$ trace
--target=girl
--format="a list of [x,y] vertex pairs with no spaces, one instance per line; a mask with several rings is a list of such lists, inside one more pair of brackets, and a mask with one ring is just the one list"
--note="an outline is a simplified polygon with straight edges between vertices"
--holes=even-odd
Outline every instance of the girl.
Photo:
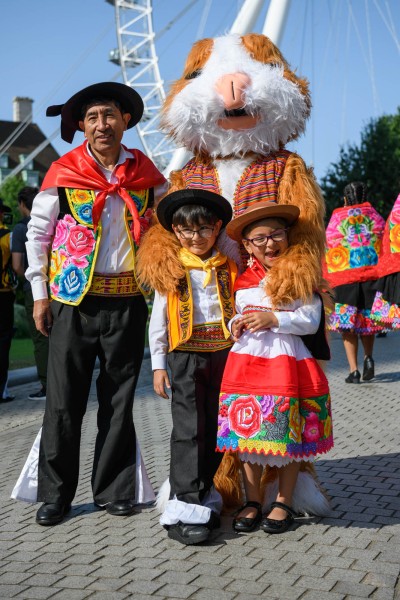
[[[255,208],[247,210],[228,224],[226,231],[232,239],[242,242],[249,255],[248,268],[238,279],[235,285],[236,316],[229,322],[235,343],[230,352],[221,385],[217,450],[239,452],[246,500],[233,522],[235,532],[251,532],[259,523],[265,532],[282,533],[291,526],[296,515],[292,507],[292,499],[301,463],[329,450],[333,445],[328,380],[307,346],[317,349],[315,357],[326,359],[329,355],[324,329],[323,306],[318,293],[309,298],[282,298],[279,302],[272,290],[279,290],[275,266],[285,253],[289,254],[289,229],[299,216],[299,209],[292,205],[281,205],[270,201],[257,204]],[[261,477],[264,465],[279,467],[278,492],[269,512],[262,518],[262,504]],[[308,277],[303,267],[299,264],[298,277]]]

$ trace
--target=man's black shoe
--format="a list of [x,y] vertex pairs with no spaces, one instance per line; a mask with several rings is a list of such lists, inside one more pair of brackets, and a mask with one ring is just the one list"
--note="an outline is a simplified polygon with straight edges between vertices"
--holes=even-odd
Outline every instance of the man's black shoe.
[[207,541],[210,535],[210,529],[205,525],[194,525],[184,524],[180,522],[178,524],[172,525],[168,527],[168,537],[185,545],[192,545],[201,543]]
[[28,399],[37,400],[46,400],[46,390],[43,386],[40,390],[34,393],[32,393],[28,395]]
[[0,403],[5,403],[13,401],[15,398],[15,396],[8,396],[4,398],[0,398]]
[[107,512],[111,515],[116,516],[129,516],[133,514],[137,513],[134,503],[130,500],[120,500],[114,502],[108,503],[105,508]]
[[44,503],[38,510],[36,516],[36,523],[41,525],[48,526],[54,525],[61,522],[66,514],[72,509],[70,504],[66,505],[58,503]]

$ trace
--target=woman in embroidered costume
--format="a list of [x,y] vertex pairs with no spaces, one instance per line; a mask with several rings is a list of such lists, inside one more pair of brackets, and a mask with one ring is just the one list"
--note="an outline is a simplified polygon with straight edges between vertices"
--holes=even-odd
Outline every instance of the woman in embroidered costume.
[[[219,389],[225,363],[232,344],[227,324],[234,314],[233,287],[237,272],[236,263],[221,253],[215,245],[220,229],[232,218],[232,210],[228,201],[216,194],[203,190],[186,189],[172,193],[163,198],[157,208],[157,216],[161,224],[158,237],[151,232],[144,237],[138,253],[138,274],[141,281],[156,290],[149,331],[150,347],[156,394],[167,399],[166,389],[172,389],[172,421],[170,477],[159,492],[158,507],[162,513],[160,522],[168,531],[169,537],[184,544],[196,544],[207,540],[211,530],[219,525],[219,515],[222,505],[221,496],[213,489],[213,479],[222,457],[215,449]],[[166,370],[168,360],[171,380]]]
[[378,260],[380,253],[385,221],[367,200],[367,192],[365,184],[361,182],[352,182],[344,188],[344,206],[334,210],[326,230],[327,246],[325,257],[325,277],[334,289],[335,299],[335,308],[329,319],[328,330],[341,332],[350,371],[345,381],[349,383],[360,383],[361,375],[358,369],[357,357],[358,349],[358,336],[360,336],[364,351],[363,380],[369,381],[375,376],[374,361],[372,357],[375,334],[383,329],[371,317],[371,310],[376,292],[374,282],[378,276]]
[[[261,528],[268,533],[282,533],[292,525],[296,513],[292,501],[301,463],[329,450],[333,445],[329,389],[325,375],[307,347],[310,341],[309,336],[319,331],[317,342],[318,358],[327,358],[329,353],[324,332],[323,308],[321,298],[317,293],[307,299],[293,298],[282,302],[272,296],[269,289],[270,283],[276,276],[275,266],[290,245],[290,227],[299,217],[299,208],[293,205],[281,205],[268,201],[248,210],[228,224],[226,231],[231,238],[242,242],[250,256],[248,269],[237,279],[235,286],[235,298],[237,314],[230,323],[234,344],[229,355],[221,385],[217,449],[222,452],[230,451],[239,453],[246,499],[233,522],[235,532],[250,532],[261,523]],[[265,465],[278,467],[277,495],[263,518],[262,470]]]
[[372,318],[387,329],[400,330],[400,194],[395,202],[387,220],[383,237],[382,251],[378,264],[378,275],[380,279],[375,286],[377,291],[371,311]]

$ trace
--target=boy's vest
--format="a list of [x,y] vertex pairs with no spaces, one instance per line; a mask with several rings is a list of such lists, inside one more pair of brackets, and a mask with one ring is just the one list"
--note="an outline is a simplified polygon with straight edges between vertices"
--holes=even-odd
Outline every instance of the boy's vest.
[[[238,216],[243,211],[257,202],[271,200],[277,201],[278,188],[287,160],[291,153],[285,149],[264,157],[259,157],[250,163],[243,172],[237,184],[232,201],[234,216]],[[204,164],[193,158],[182,168],[182,175],[185,187],[206,189],[218,194],[222,193],[219,182],[217,170],[213,165]]]
[[10,292],[16,288],[18,283],[16,274],[12,268],[11,260],[10,237],[11,233],[8,228],[0,226],[0,292]]
[[193,297],[189,269],[186,269],[186,276],[180,282],[176,293],[168,295],[168,327],[169,351],[175,350],[186,351],[211,352],[231,347],[233,343],[227,328],[228,323],[235,313],[233,289],[237,274],[237,267],[235,262],[228,258],[225,262],[215,268],[215,274],[218,296],[222,317],[222,322],[205,323],[198,325],[193,325]]
[[[68,305],[78,305],[86,294],[114,296],[129,296],[147,293],[137,285],[135,272],[125,273],[109,276],[98,275],[94,273],[97,255],[102,233],[101,221],[95,233],[92,218],[92,211],[95,195],[94,190],[84,190],[69,188],[58,188],[60,207],[57,224],[51,247],[49,273],[50,297]],[[147,228],[151,217],[149,209],[153,204],[153,189],[136,191],[129,191],[138,209],[140,219],[143,230]],[[136,245],[131,234],[132,218],[125,204],[124,215],[126,231],[130,241],[133,254],[135,257]]]

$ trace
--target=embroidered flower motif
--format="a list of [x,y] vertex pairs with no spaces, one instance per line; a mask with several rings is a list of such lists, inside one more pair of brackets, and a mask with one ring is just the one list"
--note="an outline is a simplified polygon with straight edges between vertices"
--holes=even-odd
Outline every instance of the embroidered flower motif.
[[378,256],[374,248],[361,246],[350,250],[350,268],[356,268],[364,266],[371,266],[377,264],[378,260]]
[[234,431],[239,437],[250,438],[256,435],[261,430],[262,414],[261,407],[254,396],[246,395],[248,396],[240,396],[229,406],[228,415],[230,429]]
[[295,402],[290,408],[289,415],[289,438],[293,440],[294,442],[301,443],[301,421],[299,411],[299,403]]
[[59,281],[59,297],[65,300],[72,301],[79,297],[83,290],[86,283],[86,279],[82,271],[72,264],[65,268],[65,269],[61,275]]
[[230,431],[229,423],[228,418],[220,418],[219,416],[218,421],[218,430],[217,435],[221,437],[225,437],[229,435]]
[[75,207],[76,212],[79,217],[83,222],[92,224],[92,207],[93,207],[92,203],[85,203]]
[[71,257],[78,258],[90,254],[94,248],[95,242],[94,233],[83,226],[77,225],[70,229],[68,237],[65,243],[66,250],[69,253]]
[[392,253],[399,252],[400,250],[400,224],[396,224],[398,225],[394,225],[390,231],[390,249]]
[[272,416],[271,414],[275,406],[275,397],[272,395],[263,395],[261,398],[260,402],[263,418],[268,420],[272,422],[275,422],[268,419],[268,416]]
[[91,194],[90,192],[86,190],[82,190],[74,189],[71,195],[71,199],[73,203],[80,204],[87,203],[91,202],[92,198]]
[[[321,436],[320,426],[320,422],[317,413],[312,413],[305,417],[304,421],[304,428],[303,432],[304,438],[307,442],[315,442],[319,440]],[[323,424],[321,423],[321,424],[323,428]]]
[[328,269],[328,272],[332,272],[341,271],[345,270],[349,268],[349,250],[340,246],[333,248],[329,249],[326,253],[326,261]]
[[[52,246],[54,250],[58,249],[62,244],[64,244],[68,236],[70,221],[66,218],[70,215],[66,215],[63,219],[58,221],[56,228]],[[73,220],[73,224],[75,224],[75,220]]]

